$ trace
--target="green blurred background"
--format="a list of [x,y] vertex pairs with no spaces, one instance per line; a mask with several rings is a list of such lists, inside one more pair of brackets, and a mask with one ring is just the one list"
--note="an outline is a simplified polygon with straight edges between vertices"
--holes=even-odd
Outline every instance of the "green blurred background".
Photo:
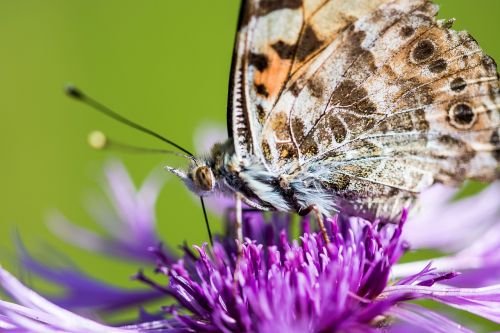
[[[84,207],[84,198],[98,191],[103,163],[112,156],[122,159],[138,185],[153,168],[160,169],[166,160],[158,156],[116,154],[93,151],[86,144],[87,133],[95,129],[104,130],[110,137],[138,145],[162,147],[160,143],[112,121],[65,97],[61,90],[65,82],[72,82],[94,97],[123,114],[171,138],[189,150],[193,150],[193,133],[202,124],[208,122],[225,124],[227,85],[239,4],[236,0],[195,1],[63,0],[0,0],[0,220],[0,263],[15,271],[19,268],[9,259],[13,250],[11,235],[15,228],[35,255],[47,243],[62,250],[95,276],[126,286],[132,285],[128,278],[137,268],[135,264],[121,264],[80,251],[59,241],[48,232],[44,224],[48,212],[57,209],[79,224],[95,228]],[[171,177],[159,200],[157,210],[161,237],[170,243],[199,243],[207,239],[199,206],[178,181]],[[456,28],[469,30],[490,56],[500,59],[499,29],[500,0],[440,0],[442,18],[457,18]],[[216,231],[221,228],[213,216],[212,225]]]

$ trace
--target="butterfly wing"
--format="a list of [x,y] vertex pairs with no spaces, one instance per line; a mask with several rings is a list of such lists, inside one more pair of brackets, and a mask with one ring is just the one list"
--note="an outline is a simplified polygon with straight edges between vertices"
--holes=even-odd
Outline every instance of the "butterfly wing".
[[[495,177],[499,159],[500,98],[496,64],[482,52],[476,41],[468,33],[450,30],[449,22],[436,21],[437,6],[426,0],[400,0],[396,1],[361,1],[356,5],[350,4],[343,10],[337,10],[338,2],[328,1],[269,1],[253,2],[247,8],[246,29],[241,30],[237,45],[241,48],[237,53],[243,55],[236,65],[236,94],[241,102],[233,115],[235,144],[245,153],[257,157],[274,173],[287,176],[297,199],[304,208],[318,202],[318,197],[310,194],[320,191],[332,194],[339,206],[347,206],[379,216],[391,216],[399,212],[401,207],[412,202],[416,194],[436,182],[456,184],[467,178],[489,181]],[[259,3],[288,4],[287,16],[281,11],[259,16]],[[279,30],[286,26],[288,35],[272,35],[274,27]],[[255,62],[256,55],[266,55],[267,62]],[[336,29],[323,22],[332,22],[324,18],[335,18]]]
[[[329,44],[349,25],[358,18],[366,15],[386,0],[360,0],[346,1],[310,0],[243,0],[234,52],[230,84],[228,115],[229,136],[233,137],[237,156],[242,160],[255,157],[265,161],[261,147],[261,135],[263,126],[276,103],[279,99],[291,77],[311,59]],[[312,26],[318,28],[313,31]],[[266,146],[265,153],[269,150]]]

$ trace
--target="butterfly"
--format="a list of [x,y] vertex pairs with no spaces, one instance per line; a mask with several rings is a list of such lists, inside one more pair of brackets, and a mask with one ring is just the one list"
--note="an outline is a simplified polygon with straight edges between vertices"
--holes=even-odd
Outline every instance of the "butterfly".
[[228,111],[228,141],[213,146],[208,155],[202,158],[192,157],[187,171],[166,167],[180,177],[191,190],[202,197],[218,192],[235,197],[241,239],[241,212],[242,202],[255,209],[305,213],[313,211],[319,216],[331,216],[338,212],[391,222],[396,221],[404,208],[414,205],[420,192],[436,183],[457,185],[468,179],[490,182],[499,177],[500,149],[500,101],[499,78],[494,60],[483,52],[476,41],[466,32],[452,30],[453,20],[436,20],[438,6],[427,0],[244,0],[242,4],[231,72]]

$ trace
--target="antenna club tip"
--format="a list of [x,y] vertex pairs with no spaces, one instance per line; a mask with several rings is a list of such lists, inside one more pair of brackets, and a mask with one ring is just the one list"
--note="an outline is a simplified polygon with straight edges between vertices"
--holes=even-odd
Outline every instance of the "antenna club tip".
[[77,88],[73,85],[71,84],[67,84],[64,86],[64,90],[66,94],[70,97],[78,99],[82,99],[84,96],[84,94]]
[[97,150],[101,150],[105,149],[108,144],[108,142],[107,138],[103,132],[99,131],[94,131],[89,134],[87,139],[88,143],[92,148]]

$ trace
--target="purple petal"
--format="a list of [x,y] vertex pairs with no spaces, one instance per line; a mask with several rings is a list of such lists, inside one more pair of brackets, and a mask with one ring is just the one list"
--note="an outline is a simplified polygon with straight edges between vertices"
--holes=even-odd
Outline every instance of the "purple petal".
[[423,298],[432,299],[452,307],[470,312],[500,324],[500,285],[496,285],[482,288],[453,288],[448,286],[436,285],[430,287],[424,286],[401,285],[387,287],[382,296],[391,296],[403,294],[412,294],[416,298]]
[[161,189],[165,178],[155,174],[150,175],[150,179],[146,180],[140,190],[136,190],[131,178],[122,164],[117,162],[111,162],[105,167],[107,182],[107,189],[108,195],[112,200],[113,205],[122,222],[122,226],[112,230],[116,235],[121,236],[124,242],[131,241],[135,243],[148,244],[150,245],[158,243],[155,232],[155,225],[156,221],[154,208],[156,200]]
[[226,126],[224,124],[216,123],[205,123],[198,127],[195,131],[193,143],[196,148],[196,154],[200,155],[208,153],[215,143],[223,143],[228,139]]
[[94,333],[111,332],[109,333],[139,332],[136,330],[128,330],[110,327],[77,315],[50,302],[25,286],[9,273],[0,267],[0,286],[21,305],[16,304],[4,301],[0,301],[0,312],[4,317],[8,318],[7,323],[15,327],[11,331],[24,332],[56,332],[79,333]]
[[123,308],[136,306],[165,296],[158,292],[151,290],[128,290],[115,287],[95,279],[74,268],[62,268],[45,265],[31,257],[22,247],[20,250],[20,257],[24,267],[31,273],[34,273],[40,277],[55,284],[63,289],[63,294],[60,296],[49,297],[51,301],[58,305],[68,309],[74,309],[78,308],[88,310],[118,310]]
[[440,184],[421,194],[421,207],[410,220],[405,228],[403,238],[407,240],[413,248],[432,248],[444,251],[454,251],[458,249],[462,249],[483,235],[488,228],[495,224],[500,223],[500,208],[498,201],[500,194],[500,182],[495,182],[478,194],[455,202],[450,202],[455,191]]
[[397,324],[388,331],[392,333],[406,333],[419,332],[426,333],[424,332],[433,333],[474,333],[471,330],[433,311],[414,304],[402,304],[392,308],[388,314],[389,314],[405,322],[404,323]]
[[[105,189],[112,202],[113,210],[108,207],[101,201],[94,203],[90,211],[108,235],[102,236],[74,224],[59,214],[54,216],[49,225],[54,233],[64,240],[90,251],[97,252],[107,255],[116,256],[128,260],[133,259],[142,262],[154,263],[154,258],[147,249],[159,243],[156,228],[155,204],[166,177],[160,177],[158,173],[153,172],[144,182],[140,189],[136,189],[129,174],[121,163],[114,161],[108,163],[106,167],[106,176]],[[177,257],[168,249],[163,250],[175,261]]]
[[140,245],[133,245],[128,242],[123,242],[119,239],[112,237],[107,238],[85,228],[81,227],[70,221],[60,214],[53,214],[48,225],[52,232],[60,238],[65,241],[88,251],[93,252],[101,253],[107,256],[113,256],[129,260],[135,260],[141,262],[145,262],[154,263],[154,258],[148,250],[148,247],[156,243],[147,243]]
[[[497,238],[500,233],[500,222],[489,228],[482,236],[457,253],[433,259],[433,266],[436,273],[455,271],[461,272],[460,276],[446,283],[456,286],[479,287],[500,283],[500,243]],[[392,270],[392,277],[397,278],[408,276],[414,274],[427,264],[428,260],[419,262],[412,262],[395,265]]]

